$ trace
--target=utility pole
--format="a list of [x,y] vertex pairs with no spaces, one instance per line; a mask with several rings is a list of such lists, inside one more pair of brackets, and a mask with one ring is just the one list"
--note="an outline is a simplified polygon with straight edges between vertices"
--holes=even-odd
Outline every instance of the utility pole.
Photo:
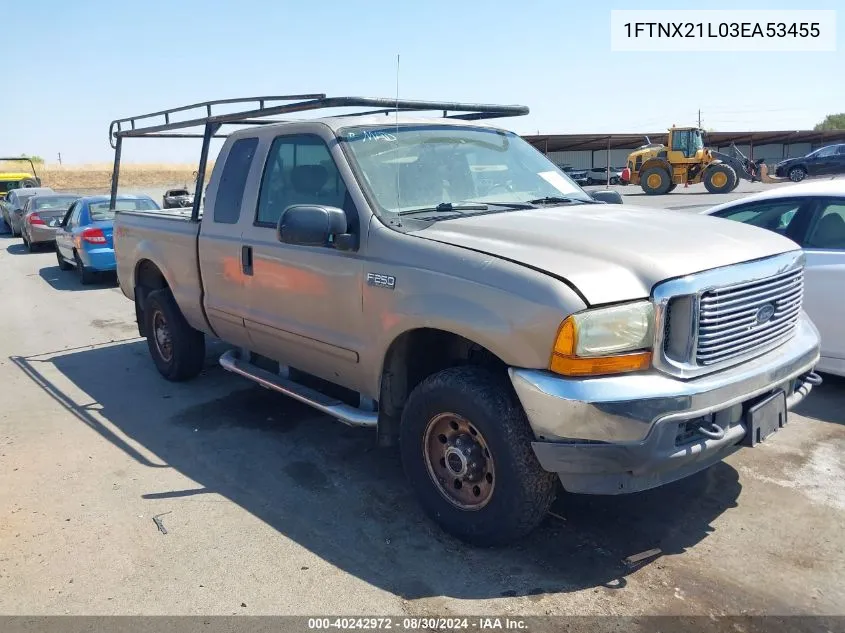
[[701,129],[701,111],[699,108],[698,113],[698,128]]
[[62,161],[61,152],[59,152],[58,155],[58,162],[60,166],[62,165]]

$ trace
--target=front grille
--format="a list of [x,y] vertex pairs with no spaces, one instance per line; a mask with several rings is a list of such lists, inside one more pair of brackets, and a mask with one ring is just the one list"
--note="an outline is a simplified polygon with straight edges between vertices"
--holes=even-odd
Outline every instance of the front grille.
[[695,362],[701,366],[713,365],[750,354],[759,349],[770,347],[791,337],[795,330],[799,318],[803,296],[803,269],[799,268],[763,279],[709,290],[701,294],[699,302],[699,318]]

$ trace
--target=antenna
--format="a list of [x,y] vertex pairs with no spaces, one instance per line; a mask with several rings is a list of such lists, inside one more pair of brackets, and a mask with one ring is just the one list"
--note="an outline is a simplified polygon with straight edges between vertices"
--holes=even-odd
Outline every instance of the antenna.
[[[400,54],[397,52],[396,69],[396,101],[395,116],[396,136],[396,140],[398,143],[399,133],[399,81],[400,59]],[[397,212],[401,210],[400,179],[399,174],[401,161],[396,161],[396,183],[397,205]]]

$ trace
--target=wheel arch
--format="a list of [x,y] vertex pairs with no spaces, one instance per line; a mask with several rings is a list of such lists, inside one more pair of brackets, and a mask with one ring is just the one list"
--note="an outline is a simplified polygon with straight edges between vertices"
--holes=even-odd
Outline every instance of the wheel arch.
[[383,357],[379,389],[379,417],[378,426],[379,444],[392,445],[398,436],[401,414],[410,393],[427,377],[441,370],[462,365],[475,365],[489,368],[493,373],[506,373],[508,365],[502,358],[488,347],[462,335],[448,330],[430,327],[413,327],[398,334],[387,348]]
[[156,263],[147,258],[141,258],[135,265],[133,276],[133,289],[135,310],[139,336],[146,336],[144,325],[144,306],[148,295],[152,291],[171,287],[166,275]]

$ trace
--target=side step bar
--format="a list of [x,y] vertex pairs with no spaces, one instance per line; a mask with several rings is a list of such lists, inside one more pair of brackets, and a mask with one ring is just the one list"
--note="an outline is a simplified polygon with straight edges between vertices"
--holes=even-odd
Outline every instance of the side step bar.
[[224,369],[252,380],[264,387],[276,391],[310,406],[350,426],[375,428],[377,424],[378,414],[374,412],[361,410],[307,387],[263,369],[241,359],[238,349],[225,352],[218,360]]

